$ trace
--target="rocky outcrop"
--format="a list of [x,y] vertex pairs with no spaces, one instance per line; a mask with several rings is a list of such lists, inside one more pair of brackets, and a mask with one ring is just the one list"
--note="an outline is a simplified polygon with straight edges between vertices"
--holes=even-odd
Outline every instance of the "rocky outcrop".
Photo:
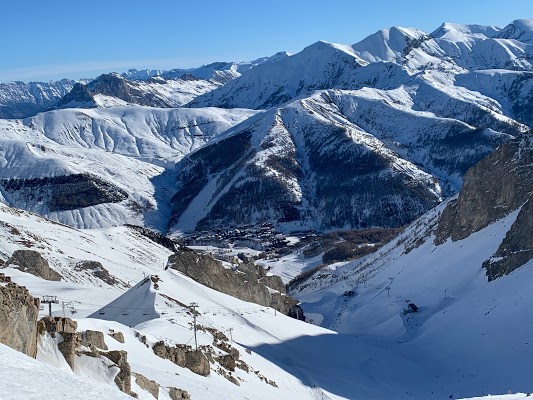
[[68,365],[74,370],[74,366],[76,355],[76,350],[80,344],[79,338],[76,332],[77,326],[77,322],[69,318],[47,316],[41,319],[38,324],[38,328],[39,334],[49,333],[52,337],[56,337],[57,333],[61,336],[62,340],[58,345],[58,348],[64,357]]
[[39,300],[31,296],[26,288],[9,282],[6,284],[0,284],[0,343],[4,344],[31,357],[35,358],[37,351],[37,321],[39,309]]
[[77,263],[74,268],[75,271],[84,271],[89,273],[99,279],[103,281],[109,285],[114,286],[118,284],[119,282],[117,278],[109,273],[109,271],[105,268],[103,266],[100,262],[96,261],[92,261],[86,260],[88,261],[82,261]]
[[533,199],[531,196],[528,201],[523,205],[514,223],[496,252],[491,258],[483,263],[483,267],[487,270],[487,275],[490,280],[506,275],[523,265],[533,258]]
[[16,250],[8,260],[5,265],[7,267],[11,266],[20,270],[50,281],[61,281],[61,275],[49,267],[48,261],[42,257],[42,256],[39,252],[32,250]]
[[98,106],[93,96],[84,84],[78,82],[74,86],[71,91],[64,96],[53,108],[59,109],[66,108],[95,108]]
[[199,375],[204,376],[208,376],[210,373],[210,364],[208,359],[201,350],[192,350],[185,353],[186,364],[186,368]]
[[150,229],[139,226],[128,224],[126,224],[127,227],[137,232],[152,241],[168,249],[174,253],[179,246],[178,243],[170,238]]
[[236,367],[236,361],[232,355],[228,354],[224,355],[217,358],[216,361],[218,361],[221,366],[231,371],[234,371]]
[[124,333],[120,332],[111,331],[109,334],[112,338],[121,343],[125,343],[125,339],[123,334]]
[[167,359],[179,366],[186,368],[199,375],[206,376],[210,374],[210,366],[208,358],[203,353],[201,350],[194,350],[189,346],[185,345],[169,346],[162,341],[161,341],[154,344],[152,348],[154,353],[161,358]]
[[154,398],[158,399],[159,395],[159,385],[158,383],[154,381],[149,379],[142,375],[134,372],[133,375],[135,378],[135,383],[144,390],[151,394]]
[[169,395],[172,400],[190,400],[191,398],[190,394],[187,391],[173,387],[169,387]]
[[286,294],[282,279],[276,276],[267,276],[265,270],[252,264],[240,264],[235,271],[225,268],[222,263],[209,256],[190,251],[179,250],[169,257],[167,266],[183,273],[203,285],[245,301],[251,302],[268,307],[272,307],[285,314],[290,314],[290,310],[295,307],[297,302]]
[[466,173],[463,187],[457,200],[451,201],[441,215],[436,232],[435,244],[441,244],[449,238],[455,241],[463,239],[484,228],[514,211],[520,209],[516,219],[496,253],[488,260],[483,265],[490,280],[507,274],[524,264],[533,257],[533,214],[532,210],[533,176],[533,136],[529,134],[501,146],[473,167]]
[[125,393],[130,394],[131,392],[131,369],[130,365],[127,360],[127,352],[122,350],[118,351],[109,351],[103,355],[108,358],[118,366],[120,370],[115,378],[115,382],[119,389]]
[[103,332],[90,330],[88,330],[82,333],[82,339],[85,343],[81,342],[84,344],[86,343],[89,347],[92,347],[103,350],[108,350],[108,348],[105,342],[104,336]]
[[32,205],[40,204],[46,206],[50,212],[72,210],[96,205],[106,203],[118,203],[128,198],[127,193],[113,184],[93,175],[88,174],[74,174],[61,176],[29,179],[6,179],[0,180],[0,184],[6,192],[10,194],[13,200],[23,202],[31,211]]

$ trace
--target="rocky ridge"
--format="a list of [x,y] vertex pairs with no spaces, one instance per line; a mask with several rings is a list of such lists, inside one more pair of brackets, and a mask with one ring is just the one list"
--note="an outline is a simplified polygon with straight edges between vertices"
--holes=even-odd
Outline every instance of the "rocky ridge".
[[515,140],[504,144],[469,170],[465,176],[464,185],[457,199],[451,201],[445,209],[439,221],[435,242],[441,245],[448,237],[455,241],[463,239],[484,228],[514,211],[519,210],[516,220],[495,254],[484,263],[489,280],[505,275],[524,264],[533,257],[533,234],[531,228],[533,224],[531,200],[533,189],[533,140],[532,134],[527,134]]

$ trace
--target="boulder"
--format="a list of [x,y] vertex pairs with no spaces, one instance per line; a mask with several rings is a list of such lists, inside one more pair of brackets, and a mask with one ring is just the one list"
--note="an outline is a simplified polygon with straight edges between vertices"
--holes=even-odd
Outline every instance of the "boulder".
[[96,348],[104,350],[108,350],[108,348],[105,342],[104,336],[103,332],[90,330],[86,330],[82,336],[82,338],[86,341],[88,345]]
[[122,332],[112,332],[108,335],[110,336],[117,341],[121,343],[125,343],[125,341],[124,336]]
[[42,257],[42,256],[39,252],[32,250],[16,250],[8,260],[5,265],[7,267],[12,267],[50,281],[61,281],[61,275],[49,267],[48,261]]
[[158,399],[159,393],[159,384],[156,382],[147,378],[144,376],[138,373],[132,373],[135,378],[135,380],[136,384],[144,390],[150,393],[154,398]]
[[86,260],[88,261],[82,261],[77,263],[74,268],[75,271],[84,271],[92,275],[108,284],[108,285],[115,286],[120,282],[112,275],[109,272],[100,262],[96,261],[92,261]]
[[210,364],[208,358],[199,350],[193,350],[185,353],[186,362],[185,367],[197,374],[203,376],[208,376],[210,373]]
[[217,358],[217,360],[220,364],[223,367],[231,371],[234,371],[236,366],[236,362],[234,358],[230,355],[229,354],[227,355],[221,356]]
[[190,400],[191,398],[190,394],[187,391],[173,387],[169,387],[169,395],[172,400]]

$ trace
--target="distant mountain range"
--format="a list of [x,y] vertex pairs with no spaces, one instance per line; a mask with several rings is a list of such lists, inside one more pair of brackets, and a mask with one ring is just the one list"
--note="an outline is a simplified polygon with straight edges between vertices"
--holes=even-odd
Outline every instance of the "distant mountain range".
[[[3,182],[2,196],[9,205],[29,209],[76,226],[103,226],[133,221],[171,233],[267,222],[277,223],[286,231],[403,226],[460,189],[465,172],[500,144],[527,133],[533,124],[533,20],[516,20],[504,28],[446,23],[432,33],[398,27],[382,30],[353,45],[318,42],[293,55],[282,53],[245,63],[215,63],[195,69],[149,70],[104,74],[91,81],[33,84],[12,83],[0,86],[3,117],[27,117],[44,110],[50,110],[30,118],[1,122],[0,135],[4,143],[0,151]],[[56,190],[50,181],[66,175],[76,175],[84,187],[96,186],[103,190],[91,191],[92,204],[70,202],[67,209],[52,209],[44,199]],[[49,193],[33,197],[28,193]],[[111,190],[120,195],[104,195]]]

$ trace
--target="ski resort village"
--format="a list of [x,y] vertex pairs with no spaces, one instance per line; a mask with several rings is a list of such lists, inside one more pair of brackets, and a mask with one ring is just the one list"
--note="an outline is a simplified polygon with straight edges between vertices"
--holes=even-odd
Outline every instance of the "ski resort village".
[[[71,30],[49,27],[60,43],[106,43],[97,27],[113,16],[119,26],[128,18],[146,18],[131,21],[132,37],[120,36],[124,48],[114,47],[118,58],[136,40],[131,60],[152,57],[152,69],[140,69],[141,61],[116,64],[91,59],[91,69],[82,69],[73,50],[68,68],[53,68],[61,75],[51,80],[41,65],[49,64],[43,52],[26,48],[36,68],[8,65],[19,53],[8,46],[0,70],[0,400],[72,399],[211,400],[410,400],[468,399],[521,400],[533,393],[533,21],[523,14],[497,24],[499,12],[484,10],[472,24],[446,22],[427,27],[421,10],[419,27],[385,27],[393,16],[403,25],[405,13],[383,17],[380,27],[357,34],[355,15],[346,44],[312,40],[323,28],[287,26],[284,39],[264,31],[275,51],[260,41],[254,50],[264,55],[244,62],[232,48],[248,46],[247,34],[236,35],[225,56],[207,48],[202,50],[211,62],[172,62],[172,68],[143,52],[168,42],[156,34],[147,45],[139,38],[144,29],[168,29],[150,21],[172,11],[177,19],[172,29],[181,32],[178,19],[196,6],[167,2],[168,9],[119,2],[69,15]],[[211,28],[223,23],[208,1],[198,12],[197,31],[205,25],[210,42],[220,43]],[[42,22],[35,14],[26,27],[39,47]],[[203,39],[203,32],[190,36],[184,33],[174,44]],[[14,16],[15,4],[2,6],[6,20]],[[343,11],[334,0],[328,7],[341,17]],[[302,46],[289,41],[298,36],[307,38]],[[467,19],[458,8],[454,14],[459,22]],[[88,47],[86,57],[98,57]],[[31,71],[42,79],[26,78]],[[428,4],[434,18],[440,13]],[[26,40],[21,32],[13,41]],[[6,78],[9,71],[21,78]]]

